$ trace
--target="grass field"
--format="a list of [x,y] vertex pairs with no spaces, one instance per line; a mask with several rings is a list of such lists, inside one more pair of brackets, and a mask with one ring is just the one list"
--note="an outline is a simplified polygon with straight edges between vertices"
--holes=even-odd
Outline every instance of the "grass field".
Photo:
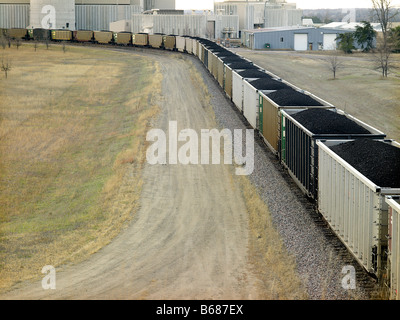
[[155,103],[162,77],[156,62],[133,54],[92,48],[70,47],[64,53],[61,46],[52,45],[47,51],[44,45],[35,50],[32,45],[24,44],[18,49],[13,47],[0,50],[0,58],[11,61],[12,68],[6,80],[4,73],[0,74],[0,290],[20,281],[41,275],[41,268],[46,265],[58,266],[79,260],[96,251],[118,234],[126,221],[130,219],[137,208],[142,184],[141,171],[145,159],[144,142],[149,120],[159,111]]

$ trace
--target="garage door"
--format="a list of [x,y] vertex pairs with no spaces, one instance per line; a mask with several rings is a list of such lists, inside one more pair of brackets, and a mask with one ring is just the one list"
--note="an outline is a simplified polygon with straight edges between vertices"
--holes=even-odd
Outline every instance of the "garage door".
[[337,44],[336,46],[336,41],[337,35],[335,34],[324,34],[323,37],[323,50],[336,50]]
[[295,34],[294,37],[294,50],[304,51],[307,50],[308,38],[308,34]]

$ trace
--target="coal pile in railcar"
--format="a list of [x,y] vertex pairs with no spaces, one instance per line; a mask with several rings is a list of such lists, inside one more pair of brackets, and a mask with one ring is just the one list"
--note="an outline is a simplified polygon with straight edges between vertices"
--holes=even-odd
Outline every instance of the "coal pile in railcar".
[[220,53],[216,53],[216,56],[221,59],[221,60],[230,58],[237,59],[244,59],[235,54],[231,53],[219,52]]
[[330,149],[370,180],[380,187],[389,188],[400,188],[400,160],[400,149],[384,142],[370,139],[358,139],[330,147]]
[[217,52],[221,52],[226,51],[228,50],[217,45],[213,46],[215,45],[205,45],[207,49],[209,49],[210,51]]
[[230,69],[236,70],[252,69],[256,70],[260,68],[249,62],[243,59],[241,61],[237,61],[230,63],[226,61],[225,60],[227,67],[228,65]]
[[274,79],[268,78],[261,78],[256,80],[250,81],[251,85],[258,90],[279,90],[283,89],[290,88],[289,86],[282,82]]
[[257,70],[247,69],[249,70],[245,70],[238,72],[239,75],[244,78],[272,78],[272,76],[262,71],[258,70]]
[[236,55],[232,55],[234,56],[219,56],[219,57],[225,64],[232,63],[250,63],[248,62],[242,58]]
[[311,97],[294,89],[290,88],[288,89],[284,89],[278,90],[272,93],[268,94],[268,97],[280,106],[321,106],[323,105]]
[[236,56],[238,57],[237,54],[236,54],[232,52],[227,50],[225,50],[221,51],[215,52],[216,55],[220,57]]
[[371,132],[366,129],[344,115],[331,111],[324,109],[313,108],[315,109],[307,109],[292,115],[292,117],[310,131],[315,134],[371,134]]

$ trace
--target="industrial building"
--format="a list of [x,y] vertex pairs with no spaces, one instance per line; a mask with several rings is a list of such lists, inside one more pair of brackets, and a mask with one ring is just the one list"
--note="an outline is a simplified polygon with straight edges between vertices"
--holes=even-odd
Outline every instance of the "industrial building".
[[216,2],[213,10],[198,12],[185,12],[176,9],[176,0],[0,0],[0,28],[44,28],[78,30],[104,30],[119,31],[146,32],[196,36],[214,39],[239,38],[241,29],[250,29],[258,27],[267,27],[288,26],[301,24],[302,11],[297,9],[294,4],[287,3],[283,0],[255,1],[228,1],[221,3]]
[[229,0],[231,1],[215,2],[215,12],[218,13],[228,15],[239,15],[239,30],[249,30],[259,28],[282,27],[302,25],[303,10],[298,9],[294,3],[288,3],[284,0],[254,1],[241,1]]
[[163,14],[132,14],[132,32],[136,33],[141,32],[152,34],[159,33],[166,34],[183,35],[214,39],[239,38],[239,20],[238,16],[226,15],[214,15],[213,13],[205,12],[202,14],[187,14],[183,15]]
[[295,50],[299,51],[314,50],[333,50],[337,48],[337,43],[336,39],[339,34],[350,32],[353,30],[326,28],[307,27],[299,26],[294,26],[292,27],[271,28],[263,29],[243,30],[241,40],[242,44],[247,47],[253,49],[264,49],[287,50]]

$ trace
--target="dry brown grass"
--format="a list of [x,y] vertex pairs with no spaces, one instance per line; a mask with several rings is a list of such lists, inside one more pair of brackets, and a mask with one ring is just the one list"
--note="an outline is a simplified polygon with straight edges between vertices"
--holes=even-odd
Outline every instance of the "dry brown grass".
[[18,282],[40,276],[41,268],[46,265],[60,266],[67,263],[79,261],[98,250],[113,239],[132,217],[137,208],[142,184],[141,171],[145,158],[145,135],[149,121],[158,111],[155,101],[162,78],[158,65],[154,61],[130,54],[83,48],[71,48],[63,54],[61,46],[52,46],[49,51],[39,47],[36,53],[31,46],[24,44],[18,51],[14,48],[4,50],[4,54],[12,57],[13,67],[7,80],[0,76],[0,286],[1,291]]
[[245,176],[238,176],[237,178],[244,197],[247,208],[249,220],[249,240],[250,262],[259,280],[258,284],[260,293],[262,293],[264,299],[271,300],[293,300],[306,299],[307,295],[296,270],[296,263],[294,257],[290,255],[286,249],[278,232],[274,226],[267,206],[260,196],[257,190]]

